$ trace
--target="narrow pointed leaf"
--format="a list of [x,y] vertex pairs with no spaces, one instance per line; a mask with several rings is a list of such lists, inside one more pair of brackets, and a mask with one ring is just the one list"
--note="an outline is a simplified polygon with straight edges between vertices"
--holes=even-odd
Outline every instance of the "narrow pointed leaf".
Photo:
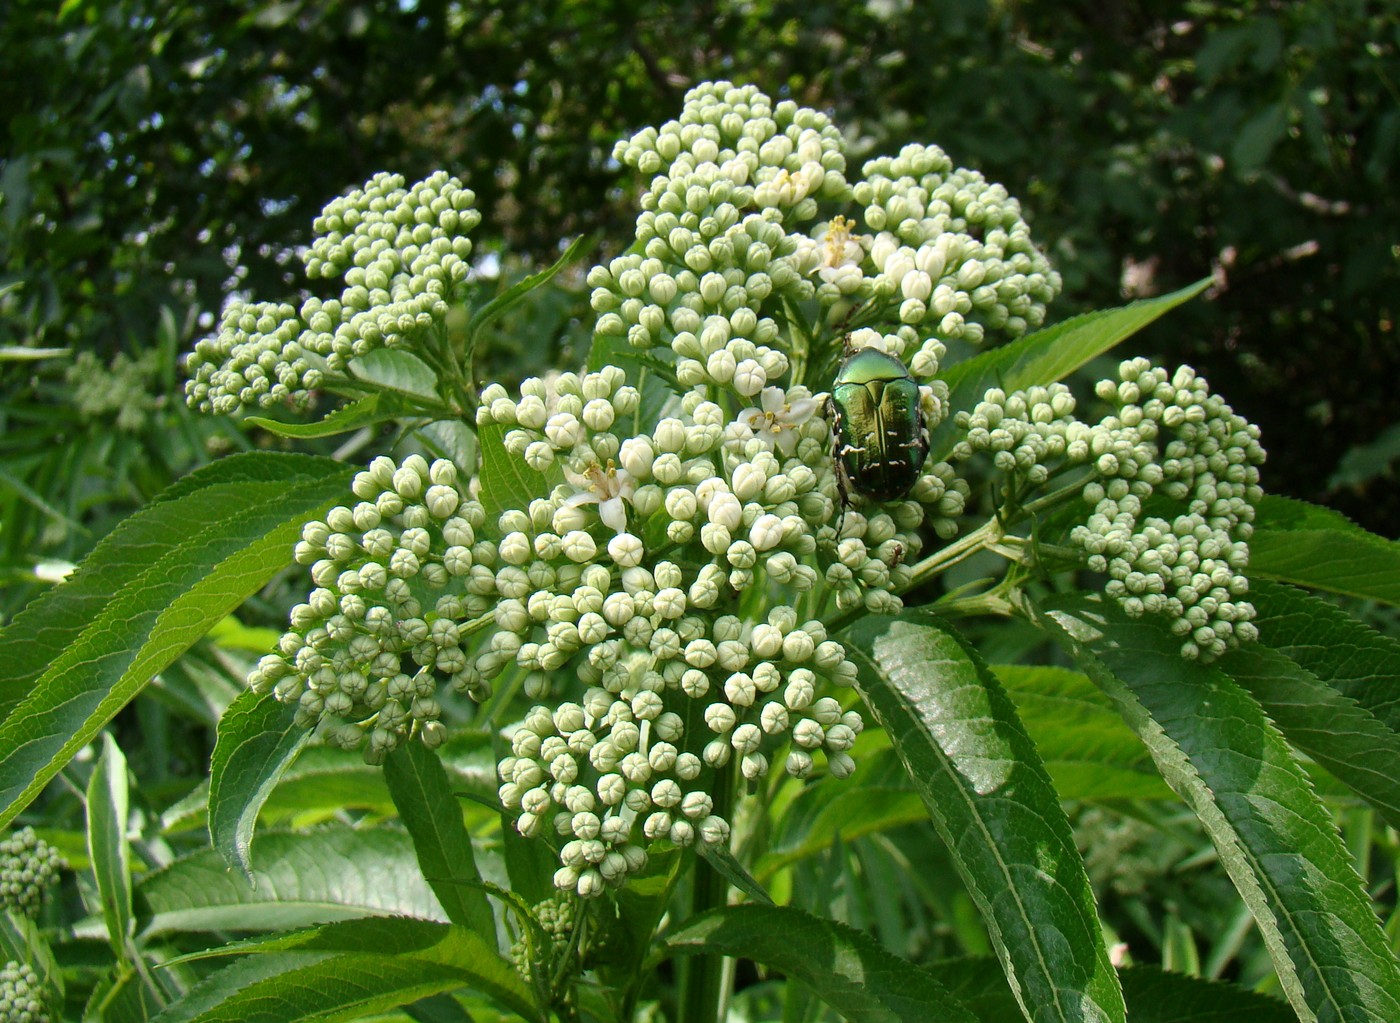
[[1093,598],[1066,596],[1045,604],[1041,621],[1116,704],[1126,721],[1148,745],[1164,778],[1193,809],[1214,843],[1222,863],[1255,918],[1287,996],[1300,1018],[1328,1022],[1400,1019],[1400,970],[1330,815],[1318,799],[1293,754],[1255,700],[1220,670],[1183,661],[1178,655],[1179,642],[1161,622],[1127,619],[1115,606]]
[[322,513],[346,491],[351,470],[330,460],[304,457],[246,455],[227,459],[194,473],[123,524],[82,563],[75,576],[26,608],[0,636],[0,662],[7,665],[6,683],[0,686],[6,713],[0,720],[0,826],[9,821],[147,682],[285,565],[303,520]]
[[773,899],[766,890],[743,866],[726,847],[713,847],[702,843],[697,846],[697,853],[732,886],[760,904],[773,905]]
[[740,905],[715,910],[690,920],[667,936],[666,949],[670,954],[710,954],[746,958],[802,982],[841,1016],[853,1023],[976,1023],[976,1018],[931,975],[910,962],[884,950],[873,938],[848,926],[787,907]]
[[1055,790],[1005,691],[967,642],[936,616],[908,611],[898,617],[865,617],[842,637],[858,668],[860,692],[888,733],[978,908],[1027,1019],[1034,1021],[1123,1021],[1123,1000],[1102,939],[1090,885]]
[[476,932],[450,925],[400,919],[369,919],[333,924],[300,934],[230,946],[229,952],[254,953],[206,977],[155,1018],[155,1023],[294,1023],[301,1020],[356,1021],[437,994],[466,988],[486,995],[526,1020],[541,1020],[527,989],[509,964]]
[[298,439],[313,439],[333,436],[385,422],[408,418],[422,417],[425,413],[421,403],[416,403],[402,395],[389,392],[374,392],[332,412],[314,423],[285,422],[258,416],[247,416],[243,422],[279,436]]
[[476,866],[471,840],[447,775],[438,756],[420,742],[412,741],[402,745],[387,758],[384,771],[390,793],[413,842],[421,871],[442,904],[451,922],[472,929],[494,943],[496,932],[494,916],[485,892],[475,886],[481,879]]
[[157,495],[145,509],[119,523],[61,585],[46,591],[24,608],[0,634],[6,672],[0,678],[0,716],[8,714],[27,694],[30,687],[58,652],[69,646],[132,577],[146,571],[154,560],[180,544],[189,528],[188,511],[179,501],[213,485],[269,482],[295,483],[317,475],[324,477],[341,474],[348,486],[350,470],[327,459],[261,452],[231,456],[188,475]]
[[1250,544],[1250,576],[1271,579],[1340,593],[1393,605],[1400,604],[1400,543],[1369,532],[1335,511],[1301,501],[1270,495],[1261,503]]
[[226,863],[251,878],[251,847],[255,825],[261,808],[282,775],[309,739],[311,731],[294,723],[295,707],[245,689],[226,710],[219,722],[215,749],[211,760],[208,805],[208,824],[212,845]]
[[251,880],[228,868],[212,849],[191,854],[143,877],[137,885],[137,924],[144,936],[172,931],[257,930],[284,929],[365,916],[409,916],[431,920],[446,920],[441,905],[419,871],[412,843],[406,834],[394,828],[355,829],[340,824],[302,833],[269,831],[260,838],[265,863],[253,870]]
[[109,942],[119,959],[127,959],[128,942],[133,932],[132,887],[130,868],[130,850],[126,832],[129,808],[126,758],[109,733],[103,733],[103,751],[91,776],[87,791],[87,838],[89,855],[100,899]]
[[1277,651],[1255,646],[1234,651],[1220,660],[1219,668],[1254,696],[1269,718],[1294,747],[1307,755],[1370,802],[1392,827],[1400,827],[1400,736],[1368,711]]
[[[1231,984],[1173,973],[1149,966],[1128,966],[1118,970],[1131,1023],[1297,1023],[1297,1016],[1285,1002]],[[1016,1015],[1017,1006],[995,959],[966,957],[933,963],[924,968],[947,986],[977,1017],[980,1023],[1005,1023]]]
[[[552,265],[544,270],[525,277],[476,311],[469,322],[467,330],[472,348],[480,332],[501,316],[525,300],[529,293],[548,283],[564,269],[581,258],[596,240],[582,235],[575,239]],[[469,349],[467,358],[470,363],[471,350]]]
[[1335,605],[1288,586],[1251,579],[1250,599],[1257,609],[1261,642],[1280,652],[1324,682],[1371,713],[1393,731],[1400,732],[1400,641],[1367,627]]

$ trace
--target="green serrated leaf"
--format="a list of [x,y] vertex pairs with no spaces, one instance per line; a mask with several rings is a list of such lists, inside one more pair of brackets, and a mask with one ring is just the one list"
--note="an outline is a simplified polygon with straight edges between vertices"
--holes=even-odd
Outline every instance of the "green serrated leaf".
[[1290,1003],[1302,1018],[1328,1023],[1362,1019],[1400,1019],[1400,970],[1330,816],[1313,791],[1294,756],[1256,701],[1220,670],[1184,661],[1176,654],[1180,643],[1162,623],[1146,619],[1128,620],[1115,605],[1087,597],[1064,596],[1046,603],[1040,619],[1117,706],[1126,721],[1148,746],[1164,778],[1193,809],[1213,841],[1221,861],[1254,916]]
[[1219,668],[1254,696],[1267,714],[1293,746],[1302,751],[1375,806],[1387,823],[1400,828],[1400,735],[1364,707],[1278,651],[1256,645],[1233,651],[1219,662]]
[[[1131,1023],[1297,1023],[1297,1017],[1287,1003],[1231,984],[1173,973],[1147,966],[1129,966],[1118,969]],[[923,968],[938,979],[977,1016],[980,1023],[1007,1023],[1019,1014],[1016,1003],[996,960],[983,957],[966,957],[933,963]]]
[[422,405],[397,394],[377,392],[365,396],[342,408],[333,411],[317,422],[311,423],[284,422],[259,416],[247,416],[242,422],[279,436],[297,439],[313,439],[333,436],[381,423],[407,418],[422,417],[425,413]]
[[763,886],[740,864],[727,847],[714,847],[701,843],[697,848],[698,855],[702,858],[732,886],[762,904],[773,905],[772,898]]
[[31,685],[58,652],[68,647],[112,599],[114,594],[161,555],[187,541],[191,525],[186,516],[190,507],[179,502],[219,484],[235,489],[241,483],[277,483],[286,486],[343,473],[348,487],[350,471],[332,460],[277,453],[261,452],[233,455],[182,478],[156,496],[146,508],[119,523],[62,585],[46,591],[25,607],[0,634],[0,647],[7,669],[0,681],[0,716],[5,716],[26,696]]
[[866,617],[846,631],[842,639],[859,669],[858,688],[891,739],[979,909],[1007,975],[1013,979],[1025,1016],[1032,1021],[1124,1020],[1122,997],[1104,946],[1089,882],[1055,791],[1005,691],[971,647],[943,621],[932,615],[911,611],[895,617]]
[[102,753],[90,778],[87,793],[87,838],[89,857],[96,882],[109,942],[119,959],[127,960],[133,932],[132,886],[130,868],[130,850],[126,832],[129,807],[126,759],[110,734],[104,732]]
[[231,472],[221,472],[222,461],[199,472],[200,481],[175,484],[176,496],[160,498],[115,531],[123,542],[100,544],[70,580],[33,602],[0,637],[0,659],[16,665],[22,691],[13,683],[5,692],[16,702],[0,724],[0,826],[14,816],[149,680],[288,563],[288,554],[304,520],[323,511],[345,492],[350,470],[327,459],[276,457],[258,471],[266,478],[248,481],[249,460],[236,460]]
[[1267,578],[1396,605],[1400,604],[1400,543],[1372,534],[1333,510],[1289,498],[1267,495],[1261,503],[1250,542],[1250,578]]
[[505,450],[503,440],[505,428],[498,424],[488,424],[480,427],[478,433],[481,454],[480,499],[487,518],[493,520],[506,508],[526,508],[532,499],[547,496],[552,487],[563,479],[557,462],[552,464],[549,475],[534,470],[521,459],[512,456]]
[[[971,408],[992,386],[1010,390],[1055,382],[1125,340],[1167,312],[1202,292],[1212,282],[1207,278],[1172,293],[1121,307],[1087,313],[1025,336],[1007,345],[986,351],[947,368],[939,376],[949,384],[952,408]],[[951,416],[931,432],[933,458],[942,457],[952,445],[956,428]]]
[[342,825],[329,825],[306,832],[265,831],[258,839],[263,855],[249,878],[228,869],[220,856],[211,848],[189,855],[144,876],[136,885],[137,924],[143,937],[174,931],[271,931],[365,916],[407,916],[428,920],[445,921],[443,909],[419,870],[411,839],[401,831],[389,828],[357,829]]
[[417,741],[402,744],[386,758],[384,772],[391,796],[413,841],[421,870],[442,904],[451,922],[470,928],[494,943],[497,937],[493,912],[484,892],[472,885],[480,881],[471,841],[446,773],[436,754]]
[[1393,731],[1400,732],[1400,641],[1372,630],[1335,605],[1288,586],[1253,579],[1249,595],[1258,612],[1256,619],[1262,642],[1280,652],[1377,718]]
[[1034,741],[1061,798],[1087,800],[1154,799],[1175,800],[1175,796],[1158,775],[1149,754],[1099,689],[1082,673],[1054,666],[996,665],[992,668],[1016,703],[1019,716]]
[[154,1023],[255,1023],[289,1023],[308,1019],[355,1021],[437,993],[466,988],[483,993],[528,1020],[542,1020],[526,987],[510,966],[474,931],[451,925],[400,919],[366,919],[333,924],[300,933],[235,944],[219,951],[248,957],[210,975],[157,1017]]
[[310,737],[310,730],[294,723],[295,708],[270,697],[247,690],[238,696],[220,719],[215,749],[211,759],[208,804],[208,826],[213,847],[228,865],[241,871],[245,877],[252,877],[251,845],[258,814],[275,785]]
[[749,904],[721,908],[692,919],[666,937],[666,951],[672,955],[705,953],[746,958],[800,981],[837,1012],[854,1023],[975,1023],[975,1017],[925,970],[884,950],[872,937],[835,921],[819,918],[792,908]]
[[437,375],[421,358],[404,349],[379,348],[352,360],[348,366],[353,377],[371,382],[384,389],[401,394],[409,401],[427,402],[435,406],[442,405],[437,390]]

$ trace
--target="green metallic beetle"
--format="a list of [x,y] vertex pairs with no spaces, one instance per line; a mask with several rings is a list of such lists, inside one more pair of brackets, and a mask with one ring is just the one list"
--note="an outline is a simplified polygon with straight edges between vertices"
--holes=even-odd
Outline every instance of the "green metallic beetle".
[[844,508],[847,501],[847,488],[882,502],[905,496],[918,479],[930,448],[921,410],[919,386],[900,359],[873,348],[864,348],[847,355],[837,372],[828,406],[832,416],[838,488]]

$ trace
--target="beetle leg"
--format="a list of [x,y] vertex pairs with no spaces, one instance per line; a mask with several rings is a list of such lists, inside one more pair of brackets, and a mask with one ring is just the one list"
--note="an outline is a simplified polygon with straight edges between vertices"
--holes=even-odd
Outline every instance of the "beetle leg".
[[836,536],[839,543],[844,524],[844,520],[850,504],[845,469],[839,458],[834,460],[836,482],[841,510],[836,529]]
[[852,448],[840,445],[840,436],[841,414],[832,397],[828,396],[824,409],[824,414],[831,424],[832,461],[841,512],[838,519],[837,532],[838,537],[843,526],[845,515],[849,502],[843,465],[840,458]]

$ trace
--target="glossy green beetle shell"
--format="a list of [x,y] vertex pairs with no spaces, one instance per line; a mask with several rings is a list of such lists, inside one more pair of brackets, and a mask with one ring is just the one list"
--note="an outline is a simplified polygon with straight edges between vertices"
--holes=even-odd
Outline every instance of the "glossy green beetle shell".
[[899,358],[869,347],[849,355],[839,367],[832,392],[834,451],[839,467],[838,480],[858,492],[879,501],[893,500],[906,494],[918,479],[930,448],[919,403],[919,387]]

